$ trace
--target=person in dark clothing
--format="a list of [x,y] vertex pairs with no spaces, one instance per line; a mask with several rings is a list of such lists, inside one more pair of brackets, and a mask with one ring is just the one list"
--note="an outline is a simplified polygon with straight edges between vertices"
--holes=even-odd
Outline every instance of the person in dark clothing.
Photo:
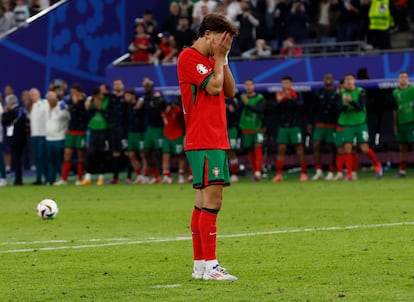
[[353,41],[357,36],[360,29],[360,23],[361,19],[360,10],[361,8],[359,0],[341,0],[339,4],[339,8],[340,14],[339,18],[338,39],[339,42],[349,41]]
[[18,98],[14,95],[8,95],[5,100],[6,104],[4,108],[4,112],[2,118],[2,124],[6,129],[6,134],[9,138],[11,148],[12,162],[12,167],[15,173],[14,185],[23,185],[22,178],[22,174],[23,170],[22,166],[23,164],[22,160],[23,154],[24,149],[27,143],[27,137],[26,133],[27,129],[28,117],[27,119],[28,114],[25,108],[20,106],[18,103]]
[[72,157],[74,150],[76,150],[77,160],[77,179],[75,183],[77,185],[81,184],[82,179],[85,168],[86,129],[87,130],[88,115],[85,106],[86,97],[80,84],[73,84],[70,89],[70,96],[66,99],[64,104],[66,105],[70,114],[70,118],[67,132],[65,140],[64,158],[61,179],[53,184],[57,186],[62,185],[66,185],[68,177],[72,164]]
[[282,77],[282,90],[276,93],[277,108],[280,113],[280,125],[277,138],[278,148],[277,160],[276,161],[277,175],[272,180],[272,182],[279,182],[283,181],[283,176],[282,176],[286,151],[288,143],[295,146],[302,172],[300,179],[302,181],[308,181],[307,170],[307,165],[305,159],[304,148],[302,143],[301,120],[301,109],[303,106],[303,102],[299,97],[297,93],[293,88],[293,79],[289,76]]
[[178,28],[174,36],[175,36],[176,41],[179,52],[181,52],[183,48],[187,46],[191,46],[193,42],[197,37],[197,33],[190,28],[190,23],[189,18],[181,16],[179,19],[178,24]]
[[338,116],[338,111],[339,95],[335,88],[333,75],[328,73],[324,77],[324,87],[318,90],[315,94],[312,109],[312,124],[308,125],[308,132],[313,134],[313,151],[316,174],[312,178],[312,180],[318,180],[323,178],[320,150],[321,141],[329,145],[331,157],[328,170],[328,175],[326,176],[326,180],[333,180],[334,175],[336,154],[335,141],[335,132]]
[[[144,117],[143,99],[142,98],[138,101],[134,89],[130,89],[125,92],[125,100],[128,106],[127,109],[127,133],[128,145],[127,154],[130,161],[131,165],[134,170],[136,174],[135,184],[138,184],[142,182],[144,177],[142,174],[142,170],[146,170],[147,166],[143,151],[144,149],[144,136],[146,127]],[[140,157],[142,164],[139,161],[138,156]]]
[[177,30],[178,24],[180,17],[180,8],[178,3],[176,2],[171,2],[169,7],[170,13],[166,19],[164,21],[162,25],[162,31],[166,32],[167,31],[171,33],[174,36]]
[[292,4],[291,10],[286,17],[285,21],[286,31],[287,37],[293,37],[296,43],[301,43],[305,42],[308,37],[309,27],[310,27],[311,19],[306,9],[305,4],[300,1],[297,1]]
[[246,51],[255,47],[256,35],[256,29],[260,23],[258,19],[255,15],[250,9],[249,3],[245,1],[241,1],[240,5],[242,12],[241,14],[237,15],[236,19],[239,23],[239,30],[240,32],[237,41],[241,52]]
[[239,165],[236,150],[238,149],[239,127],[238,128],[240,114],[239,110],[240,104],[237,98],[226,98],[226,112],[228,135],[229,139],[230,149],[228,152],[229,164],[231,176],[231,182],[238,182],[238,169]]
[[108,109],[110,125],[109,131],[110,141],[110,146],[112,153],[112,166],[113,176],[111,180],[110,179],[110,184],[118,184],[119,182],[118,178],[121,167],[121,151],[126,148],[126,130],[124,126],[127,116],[127,104],[124,98],[124,85],[122,79],[115,79],[113,82],[113,92],[108,95],[110,101]]
[[[144,179],[141,183],[149,183],[151,184],[160,183],[161,179],[159,175],[158,167],[160,166],[162,152],[161,151],[163,140],[163,133],[164,123],[158,106],[164,101],[160,93],[154,91],[154,84],[152,80],[146,77],[142,82],[145,93],[139,100],[139,101],[143,100],[143,103],[145,115],[145,119],[147,127],[144,138],[144,154],[148,166],[144,174]],[[149,180],[150,174],[153,174],[153,179]]]

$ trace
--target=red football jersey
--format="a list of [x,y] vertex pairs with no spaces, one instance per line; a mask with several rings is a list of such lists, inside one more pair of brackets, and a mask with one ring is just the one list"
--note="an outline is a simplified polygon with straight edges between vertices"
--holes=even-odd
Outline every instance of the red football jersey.
[[229,150],[229,145],[227,131],[226,108],[224,94],[222,90],[219,96],[209,95],[204,88],[213,74],[214,60],[206,57],[193,48],[185,48],[179,56],[177,66],[178,78],[180,87],[184,117],[186,127],[185,150],[219,149],[224,150]]
[[163,112],[162,115],[164,123],[164,136],[169,139],[174,140],[180,137],[181,136],[183,136],[184,132],[182,121],[183,114],[181,108],[178,106],[172,106],[170,111],[168,112]]

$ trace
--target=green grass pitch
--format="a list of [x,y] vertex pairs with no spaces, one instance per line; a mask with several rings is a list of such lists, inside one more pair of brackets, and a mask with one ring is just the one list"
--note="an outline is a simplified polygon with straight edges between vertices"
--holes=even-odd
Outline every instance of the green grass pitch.
[[[414,183],[412,179],[397,180],[389,173],[380,181],[374,179],[372,173],[362,174],[362,178],[354,182],[328,182],[324,181],[300,183],[293,174],[284,183],[272,184],[269,180],[253,183],[246,179],[225,189],[223,206],[218,219],[218,258],[222,265],[239,278],[237,282],[191,281],[192,257],[189,222],[193,204],[194,192],[190,185],[128,185],[77,187],[6,187],[0,189],[0,301],[282,301],[414,301]],[[35,213],[36,203],[44,198],[51,198],[57,201],[60,211],[56,219],[44,222]]]

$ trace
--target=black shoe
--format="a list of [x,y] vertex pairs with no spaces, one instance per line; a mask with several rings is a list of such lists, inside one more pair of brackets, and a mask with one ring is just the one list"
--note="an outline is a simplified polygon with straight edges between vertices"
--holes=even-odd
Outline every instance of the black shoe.
[[31,184],[33,185],[42,185],[44,184],[40,181],[36,181]]

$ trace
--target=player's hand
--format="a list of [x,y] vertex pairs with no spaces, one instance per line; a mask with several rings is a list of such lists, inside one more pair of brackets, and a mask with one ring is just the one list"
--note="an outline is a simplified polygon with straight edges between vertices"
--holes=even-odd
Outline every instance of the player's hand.
[[213,35],[211,43],[213,51],[214,56],[221,57],[225,57],[226,54],[230,51],[233,39],[233,38],[228,32],[224,32],[219,34]]
[[97,99],[95,99],[94,98],[93,103],[94,108],[98,109],[98,110],[102,109],[102,104],[101,100]]
[[231,104],[229,104],[228,107],[229,112],[231,112],[231,113],[235,112],[235,107]]
[[281,91],[280,91],[276,93],[276,101],[279,103],[283,102],[284,100],[285,102],[285,94]]
[[350,104],[352,101],[352,99],[350,95],[346,95],[345,94],[344,99],[347,104]]
[[247,95],[243,93],[241,96],[241,100],[244,105],[247,105],[248,104],[248,100]]

